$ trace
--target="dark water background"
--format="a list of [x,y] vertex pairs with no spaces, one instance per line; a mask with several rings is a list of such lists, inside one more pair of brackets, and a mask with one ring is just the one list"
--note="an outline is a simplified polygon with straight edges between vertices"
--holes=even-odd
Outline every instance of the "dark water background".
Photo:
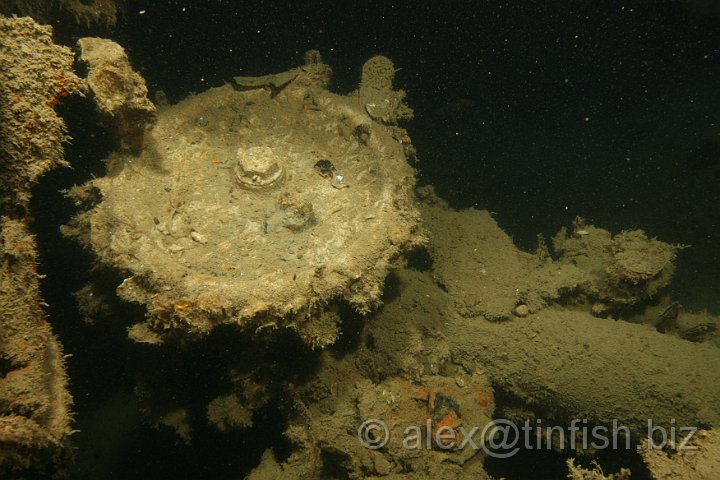
[[[490,210],[521,248],[533,249],[538,232],[550,237],[579,214],[597,226],[614,231],[639,227],[667,242],[693,245],[681,253],[671,294],[689,308],[720,309],[720,10],[714,1],[660,1],[362,2],[176,1],[132,1],[114,31],[90,30],[63,23],[55,26],[59,42],[73,44],[77,36],[108,36],[124,46],[153,93],[163,90],[172,103],[241,75],[276,73],[301,64],[305,50],[318,48],[335,72],[333,90],[343,93],[356,88],[363,62],[377,53],[390,57],[399,69],[395,86],[405,89],[417,117],[406,126],[417,148],[419,184],[430,184],[456,208],[475,207]],[[114,341],[125,334],[121,327],[110,333],[81,324],[70,294],[84,283],[90,260],[77,246],[60,237],[56,228],[70,217],[73,208],[56,191],[104,173],[99,161],[114,147],[90,111],[68,105],[66,114],[75,140],[67,150],[74,169],[50,173],[37,190],[33,210],[43,253],[44,295],[51,307],[49,313],[67,351],[76,355],[69,367],[81,428],[99,405],[115,405],[116,422],[134,425],[137,413],[128,398],[134,379],[125,359],[131,354]],[[80,446],[99,445],[96,459],[80,450],[78,478],[91,478],[86,466],[113,458],[114,464],[94,478],[239,478],[257,463],[263,448],[280,442],[282,429],[269,409],[252,435],[219,437],[199,430],[195,448],[175,445],[171,434],[137,427],[113,441],[101,432],[79,434]],[[555,458],[532,458],[494,468],[509,478],[534,478],[542,468],[558,468],[562,462]],[[207,368],[212,359],[189,359],[188,368]]]

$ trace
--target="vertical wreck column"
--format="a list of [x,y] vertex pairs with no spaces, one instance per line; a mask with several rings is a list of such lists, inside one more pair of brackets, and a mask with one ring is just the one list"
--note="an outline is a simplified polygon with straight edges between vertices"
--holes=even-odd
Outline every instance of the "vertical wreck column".
[[51,27],[39,25],[29,18],[0,18],[0,306],[0,444],[0,477],[26,475],[50,478],[60,475],[64,461],[69,458],[70,410],[72,399],[67,389],[67,380],[62,349],[45,318],[39,291],[36,242],[29,229],[29,204],[32,187],[43,173],[52,168],[64,164],[62,143],[68,140],[64,123],[53,109],[63,97],[79,92],[83,87],[82,81],[72,73],[73,54],[70,49],[53,44]]

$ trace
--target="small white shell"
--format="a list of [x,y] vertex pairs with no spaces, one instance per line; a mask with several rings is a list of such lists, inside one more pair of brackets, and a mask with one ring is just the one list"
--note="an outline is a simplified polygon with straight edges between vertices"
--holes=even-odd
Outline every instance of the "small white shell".
[[334,188],[341,189],[347,187],[348,187],[348,185],[344,183],[344,176],[339,174],[334,175],[334,176],[332,180],[332,184]]
[[193,230],[190,234],[191,239],[196,242],[202,244],[206,244],[207,240],[204,236],[199,233]]
[[184,247],[180,245],[176,244],[173,244],[167,247],[168,252],[173,253],[177,253],[185,249],[184,248]]

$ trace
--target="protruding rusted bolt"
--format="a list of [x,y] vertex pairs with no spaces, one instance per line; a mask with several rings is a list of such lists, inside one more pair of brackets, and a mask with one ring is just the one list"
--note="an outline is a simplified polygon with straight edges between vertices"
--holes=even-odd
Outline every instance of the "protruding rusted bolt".
[[235,176],[240,185],[247,188],[255,189],[268,187],[280,180],[284,172],[280,158],[276,155],[270,147],[264,146],[257,146],[245,149],[243,148],[238,149],[237,154],[238,161],[235,170]]

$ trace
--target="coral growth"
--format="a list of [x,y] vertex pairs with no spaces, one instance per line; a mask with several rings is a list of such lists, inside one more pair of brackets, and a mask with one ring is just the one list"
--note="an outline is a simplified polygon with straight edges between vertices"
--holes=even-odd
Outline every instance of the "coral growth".
[[413,111],[404,101],[406,94],[403,90],[392,90],[396,70],[391,60],[383,56],[374,56],[364,64],[362,71],[362,77],[358,95],[361,105],[374,120],[392,124],[398,120],[413,119]]
[[78,41],[81,52],[81,60],[87,64],[89,69],[87,81],[94,95],[99,110],[115,127],[123,148],[138,152],[142,147],[146,131],[156,123],[156,108],[147,97],[147,89],[144,79],[132,69],[128,58],[123,48],[113,41],[100,38],[83,38]]
[[0,164],[0,175],[4,179],[0,184],[0,212],[26,210],[29,201],[30,189],[44,172],[56,166],[64,164],[62,143],[68,140],[65,125],[53,109],[65,97],[83,90],[83,82],[71,72],[74,57],[70,49],[52,44],[52,27],[38,25],[30,18],[0,18],[0,35],[3,39],[0,50],[0,153],[4,159]]
[[53,109],[63,97],[81,91],[82,82],[71,71],[73,56],[69,49],[52,44],[52,28],[38,25],[29,18],[0,18],[0,139],[0,306],[0,441],[0,476],[25,476],[50,477],[62,468],[70,453],[67,440],[70,434],[70,396],[67,390],[64,357],[43,312],[38,283],[36,241],[30,233],[28,210],[32,187],[40,175],[52,167],[64,164],[62,143],[68,139],[64,123]]

